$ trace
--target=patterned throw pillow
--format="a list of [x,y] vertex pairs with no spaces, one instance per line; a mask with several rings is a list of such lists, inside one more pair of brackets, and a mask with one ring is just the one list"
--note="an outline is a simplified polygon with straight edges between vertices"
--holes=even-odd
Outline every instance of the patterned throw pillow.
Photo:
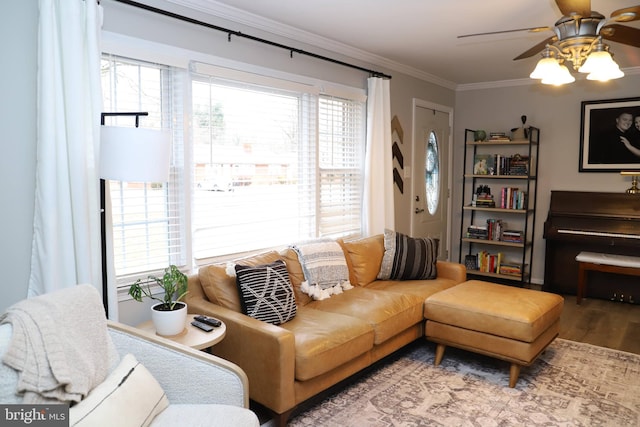
[[236,277],[243,313],[256,319],[277,325],[284,323],[294,318],[297,312],[296,302],[285,263],[281,259],[270,264],[254,266],[235,265]]
[[380,271],[378,275],[378,279],[387,280],[412,280],[435,279],[437,275],[437,271],[436,267],[438,251],[439,240],[434,238],[412,238],[401,233],[389,230],[385,230],[384,237],[384,242],[385,250]]

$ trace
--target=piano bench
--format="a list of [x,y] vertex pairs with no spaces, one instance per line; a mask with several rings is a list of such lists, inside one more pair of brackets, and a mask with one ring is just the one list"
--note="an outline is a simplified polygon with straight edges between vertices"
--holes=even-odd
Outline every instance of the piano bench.
[[595,271],[618,274],[636,276],[640,276],[640,257],[590,252],[583,251],[578,254],[575,259],[579,262],[578,285],[576,303],[579,305],[585,296],[587,277],[587,271]]
[[424,309],[425,323],[425,336],[427,340],[437,343],[434,365],[438,366],[442,360],[446,346],[450,346],[500,359],[510,363],[509,387],[514,388],[518,380],[521,367],[531,365],[544,350],[559,334],[559,320],[563,309],[564,299],[556,294],[475,280],[471,280],[436,293],[425,300]]

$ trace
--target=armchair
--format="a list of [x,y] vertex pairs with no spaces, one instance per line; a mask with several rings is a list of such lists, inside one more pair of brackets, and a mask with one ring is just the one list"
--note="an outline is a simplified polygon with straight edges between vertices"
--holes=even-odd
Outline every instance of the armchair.
[[[178,425],[201,426],[259,426],[258,417],[248,409],[249,398],[247,377],[241,369],[230,362],[207,353],[182,346],[164,338],[151,335],[126,325],[108,321],[107,326],[110,337],[116,348],[120,358],[130,352],[147,369],[158,382],[167,396],[170,405],[152,420],[151,426]],[[0,403],[22,403],[21,397],[15,394],[18,373],[4,363],[0,363]],[[12,328],[12,324],[0,324],[0,359],[4,356],[10,343]]]

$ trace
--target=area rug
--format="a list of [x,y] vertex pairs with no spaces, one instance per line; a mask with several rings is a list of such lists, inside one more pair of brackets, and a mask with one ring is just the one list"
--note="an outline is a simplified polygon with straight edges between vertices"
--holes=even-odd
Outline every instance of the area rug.
[[509,363],[447,347],[441,366],[433,366],[435,345],[420,340],[411,345],[408,349],[360,377],[352,384],[338,390],[332,395],[291,419],[289,427],[312,426],[340,427],[349,426],[457,426],[640,426],[640,355],[633,354],[566,340],[556,339],[532,366],[523,368],[515,388],[508,388]]

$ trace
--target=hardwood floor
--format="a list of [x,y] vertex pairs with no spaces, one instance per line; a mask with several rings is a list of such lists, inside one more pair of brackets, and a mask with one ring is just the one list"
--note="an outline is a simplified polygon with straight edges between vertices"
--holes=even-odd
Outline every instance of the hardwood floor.
[[580,306],[576,304],[576,297],[572,295],[564,295],[565,303],[560,325],[560,338],[587,343],[633,353],[640,354],[640,305],[597,299],[583,299]]

